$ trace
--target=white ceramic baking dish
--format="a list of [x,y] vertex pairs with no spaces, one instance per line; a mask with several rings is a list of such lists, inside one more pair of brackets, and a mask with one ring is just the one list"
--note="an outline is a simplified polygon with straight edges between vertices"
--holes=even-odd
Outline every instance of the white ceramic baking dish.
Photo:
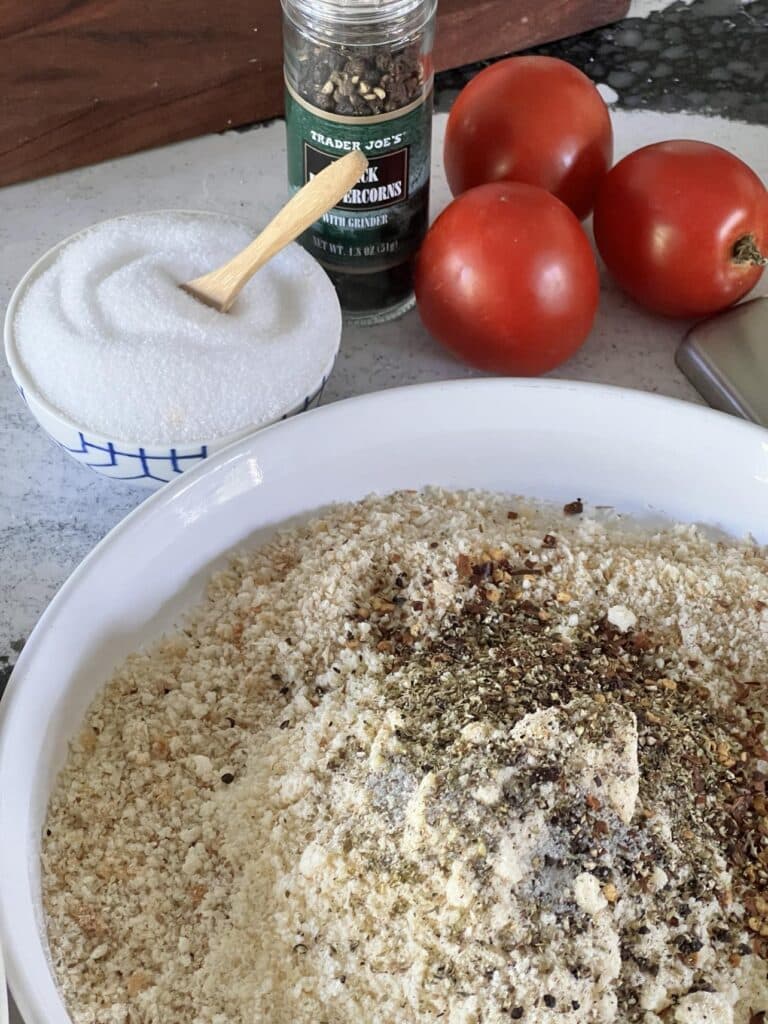
[[486,488],[559,500],[583,499],[636,513],[710,523],[738,536],[748,533],[768,542],[768,431],[694,405],[603,386],[546,381],[484,380],[419,386],[352,399],[285,422],[234,444],[150,499],[111,532],[75,572],[46,611],[20,657],[0,708],[0,937],[5,949],[10,982],[26,1024],[71,1024],[48,963],[40,900],[39,835],[51,785],[85,709],[116,663],[130,651],[159,636],[201,592],[203,579],[233,546],[262,537],[279,524],[334,501],[359,498],[369,492],[436,484],[454,488]]

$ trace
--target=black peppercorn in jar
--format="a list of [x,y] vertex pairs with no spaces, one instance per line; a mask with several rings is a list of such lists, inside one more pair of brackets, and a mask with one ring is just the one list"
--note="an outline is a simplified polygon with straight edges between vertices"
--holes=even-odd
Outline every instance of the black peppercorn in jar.
[[293,190],[298,189],[325,166],[354,148],[363,151],[370,163],[362,179],[337,206],[302,235],[302,244],[320,261],[335,284],[346,319],[362,323],[390,319],[409,309],[413,302],[412,263],[428,227],[433,75],[432,50],[436,0],[283,0],[287,140],[289,181]]

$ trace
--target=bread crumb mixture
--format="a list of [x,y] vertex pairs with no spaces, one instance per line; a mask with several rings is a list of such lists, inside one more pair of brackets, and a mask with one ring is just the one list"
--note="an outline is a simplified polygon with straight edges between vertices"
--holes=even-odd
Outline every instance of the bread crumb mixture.
[[763,1024],[768,1008],[768,753],[764,747],[768,665],[768,551],[754,544],[720,540],[693,525],[650,529],[606,511],[535,506],[495,494],[434,491],[376,497],[332,510],[233,560],[177,634],[128,659],[93,703],[53,791],[42,843],[43,893],[52,961],[74,1024],[423,1024]]

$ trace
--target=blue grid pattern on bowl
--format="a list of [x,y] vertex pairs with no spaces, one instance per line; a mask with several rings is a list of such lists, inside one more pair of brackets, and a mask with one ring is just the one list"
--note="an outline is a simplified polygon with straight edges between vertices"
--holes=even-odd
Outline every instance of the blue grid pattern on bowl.
[[[201,445],[197,450],[180,452],[174,447],[158,453],[151,453],[144,447],[126,451],[118,444],[110,441],[98,442],[88,439],[82,431],[77,431],[78,444],[73,446],[57,439],[50,431],[45,430],[57,446],[71,455],[81,464],[112,479],[128,481],[154,481],[159,484],[167,483],[176,475],[183,473],[189,466],[208,458],[209,445]],[[298,408],[281,416],[282,421],[319,404],[329,375],[325,374],[316,392],[306,396]],[[30,407],[22,385],[16,383],[17,389],[24,403]],[[106,472],[114,468],[130,470],[125,473]]]
[[[208,447],[204,444],[195,452],[181,455],[175,448],[169,449],[167,454],[150,454],[142,447],[132,451],[121,450],[113,443],[99,444],[88,440],[81,431],[79,435],[80,447],[72,447],[57,442],[61,448],[78,458],[85,465],[94,470],[98,471],[112,467],[123,467],[137,470],[124,475],[110,474],[111,478],[125,480],[136,480],[149,479],[164,483],[168,482],[174,474],[181,474],[187,467],[182,464],[204,460],[208,454]],[[99,461],[90,461],[92,455]],[[162,471],[169,475],[159,475]]]
[[279,418],[283,421],[300,412],[307,411],[310,407],[314,407],[319,405],[321,401],[325,386],[328,380],[328,375],[324,376],[318,389],[313,393],[307,396],[299,408],[285,414]]

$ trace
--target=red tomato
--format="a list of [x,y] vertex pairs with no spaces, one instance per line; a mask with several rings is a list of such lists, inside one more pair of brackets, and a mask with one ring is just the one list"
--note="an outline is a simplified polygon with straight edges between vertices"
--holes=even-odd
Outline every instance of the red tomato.
[[590,79],[569,63],[546,56],[513,57],[487,67],[469,83],[459,95],[451,111],[446,129],[444,160],[448,182],[454,196],[476,185],[503,180],[518,181],[542,187],[562,200],[582,220],[593,208],[597,186],[612,163],[613,135],[607,107]]
[[656,312],[670,316],[697,317],[714,313],[736,302],[754,287],[761,274],[760,253],[768,253],[768,193],[758,177],[739,159],[722,148],[704,142],[670,141],[647,146],[625,157],[609,173],[600,186],[594,216],[594,232],[598,248],[612,276],[638,303]]
[[565,205],[542,189],[519,183],[494,183],[469,190],[453,201],[431,226],[416,262],[415,291],[420,316],[431,334],[467,362],[481,369],[507,374],[534,375],[554,368],[577,350],[589,333],[598,304],[599,284],[594,254],[579,222]]

